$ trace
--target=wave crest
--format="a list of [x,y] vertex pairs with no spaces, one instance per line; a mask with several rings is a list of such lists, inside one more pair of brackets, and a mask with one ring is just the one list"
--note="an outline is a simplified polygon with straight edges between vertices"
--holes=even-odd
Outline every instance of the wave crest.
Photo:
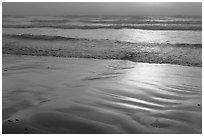
[[51,41],[62,40],[73,40],[71,41],[78,40],[90,40],[88,39],[76,38],[68,37],[58,36],[44,35],[39,35],[25,34],[10,35],[4,34],[6,35],[2,35],[6,37],[17,38],[26,39],[41,40],[47,40]]

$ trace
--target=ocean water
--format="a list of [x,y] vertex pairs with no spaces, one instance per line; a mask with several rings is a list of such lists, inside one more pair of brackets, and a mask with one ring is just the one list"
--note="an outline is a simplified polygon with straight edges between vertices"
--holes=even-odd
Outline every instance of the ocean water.
[[141,43],[154,43],[187,44],[202,44],[202,17],[195,17],[177,16],[171,17],[149,16],[86,16],[17,16],[3,16],[3,34],[12,35],[30,35],[34,37],[37,36],[53,36],[54,39],[57,36],[68,38],[84,39],[97,40],[111,40],[124,42]]

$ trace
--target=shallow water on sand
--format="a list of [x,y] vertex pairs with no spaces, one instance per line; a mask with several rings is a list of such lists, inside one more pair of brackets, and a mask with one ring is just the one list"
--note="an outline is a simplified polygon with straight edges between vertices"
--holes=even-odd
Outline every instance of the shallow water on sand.
[[115,60],[105,60],[66,58],[38,57],[28,57],[6,56],[3,56],[3,76],[2,80],[3,88],[3,133],[187,133],[201,133],[202,127],[202,85],[201,81],[202,77],[202,72],[200,67],[190,67],[170,65],[135,63],[127,61]]

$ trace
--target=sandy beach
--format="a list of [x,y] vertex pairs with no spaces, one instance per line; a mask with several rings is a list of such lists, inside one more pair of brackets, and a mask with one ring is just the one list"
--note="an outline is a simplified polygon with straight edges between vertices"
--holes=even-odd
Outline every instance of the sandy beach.
[[21,2],[2,2],[2,9],[2,130],[2,134],[202,134],[202,3],[166,2],[153,2],[106,2],[102,3],[88,2],[67,2],[63,3],[47,2],[33,3]]
[[2,91],[3,101],[3,133],[68,133],[73,134],[78,133],[93,133],[97,134],[106,133],[112,134],[125,133],[191,133],[202,134],[202,94],[202,68],[163,64],[159,64],[137,63],[125,60],[104,60],[80,58],[67,58],[7,55],[3,55]]

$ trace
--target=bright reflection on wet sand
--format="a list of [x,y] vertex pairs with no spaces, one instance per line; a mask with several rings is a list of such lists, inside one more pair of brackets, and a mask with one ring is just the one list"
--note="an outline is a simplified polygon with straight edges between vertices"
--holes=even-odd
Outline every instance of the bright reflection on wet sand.
[[42,57],[27,57],[27,58],[12,56],[3,56],[3,133],[201,133],[202,116],[201,93],[202,95],[201,72],[201,68],[197,67],[191,67],[168,65],[133,63],[128,61],[81,59]]

